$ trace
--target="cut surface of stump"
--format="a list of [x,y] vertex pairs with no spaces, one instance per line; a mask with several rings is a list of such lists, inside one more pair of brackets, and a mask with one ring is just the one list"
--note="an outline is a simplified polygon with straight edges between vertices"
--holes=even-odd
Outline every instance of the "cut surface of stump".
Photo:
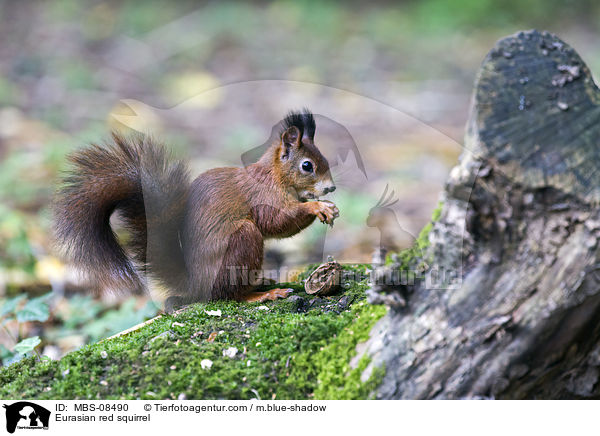
[[597,143],[600,136],[600,93],[588,68],[575,50],[555,36],[546,32],[529,31],[501,40],[485,59],[478,76],[475,92],[475,102],[465,146],[477,154],[491,159],[513,180],[528,188],[552,187],[590,201],[600,201],[600,173],[597,168],[600,161],[600,148]]

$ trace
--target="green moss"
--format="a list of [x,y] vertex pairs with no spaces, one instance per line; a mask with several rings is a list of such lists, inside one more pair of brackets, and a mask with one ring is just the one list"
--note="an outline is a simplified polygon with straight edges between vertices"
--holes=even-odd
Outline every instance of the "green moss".
[[[385,314],[386,308],[382,306],[374,306],[368,305],[364,302],[360,302],[352,308],[353,316],[353,322],[342,331],[336,339],[324,347],[314,358],[320,371],[318,375],[318,385],[315,391],[315,399],[348,399],[367,398],[380,382],[383,375],[383,368],[376,368],[366,382],[361,382],[361,375],[371,361],[367,356],[363,356],[355,368],[350,368],[348,361],[338,359],[337,356],[354,356],[357,344],[366,341],[375,321]],[[310,362],[311,357],[307,355],[307,361]]]
[[435,222],[439,220],[440,219],[443,207],[443,202],[441,201],[439,201],[437,206],[434,210],[432,214],[431,222]]
[[[360,375],[369,362],[366,358],[361,359],[357,368],[351,369],[349,363],[357,343],[366,339],[372,326],[385,312],[384,307],[367,305],[364,294],[369,282],[365,280],[348,282],[342,294],[323,298],[307,296],[299,283],[283,284],[295,288],[298,298],[265,303],[218,302],[194,305],[178,315],[164,316],[143,328],[124,336],[90,345],[67,355],[59,361],[41,362],[28,358],[0,371],[0,398],[103,398],[140,398],[144,399],[175,398],[184,393],[187,398],[210,399],[235,399],[367,398],[381,377],[382,369],[377,369],[366,383],[361,382]],[[234,357],[224,356],[223,351],[234,346],[238,351]],[[344,268],[364,272],[364,265]],[[221,310],[221,316],[211,316],[206,311]],[[201,367],[204,360],[213,361],[210,368]]]

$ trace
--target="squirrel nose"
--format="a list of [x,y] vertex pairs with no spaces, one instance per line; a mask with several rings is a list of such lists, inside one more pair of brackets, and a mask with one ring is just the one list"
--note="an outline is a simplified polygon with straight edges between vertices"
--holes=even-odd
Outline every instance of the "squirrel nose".
[[334,185],[332,185],[330,186],[326,188],[325,188],[324,192],[327,193],[332,192],[336,190],[336,186]]

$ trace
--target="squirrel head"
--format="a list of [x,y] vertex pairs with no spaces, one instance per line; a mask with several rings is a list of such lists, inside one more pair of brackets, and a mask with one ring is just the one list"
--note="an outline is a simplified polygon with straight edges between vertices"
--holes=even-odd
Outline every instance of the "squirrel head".
[[290,112],[284,120],[284,128],[280,135],[276,158],[278,162],[279,175],[282,181],[288,188],[292,188],[300,201],[306,201],[318,198],[336,189],[331,174],[328,161],[321,153],[314,142],[315,126],[314,116],[305,108],[302,112]]

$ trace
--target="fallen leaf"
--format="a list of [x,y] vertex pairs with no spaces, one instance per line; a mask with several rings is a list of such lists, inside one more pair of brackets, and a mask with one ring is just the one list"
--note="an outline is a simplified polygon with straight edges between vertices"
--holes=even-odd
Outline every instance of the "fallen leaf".
[[230,347],[228,348],[223,350],[223,356],[225,356],[231,358],[235,357],[236,353],[237,355],[238,349],[235,347]]

